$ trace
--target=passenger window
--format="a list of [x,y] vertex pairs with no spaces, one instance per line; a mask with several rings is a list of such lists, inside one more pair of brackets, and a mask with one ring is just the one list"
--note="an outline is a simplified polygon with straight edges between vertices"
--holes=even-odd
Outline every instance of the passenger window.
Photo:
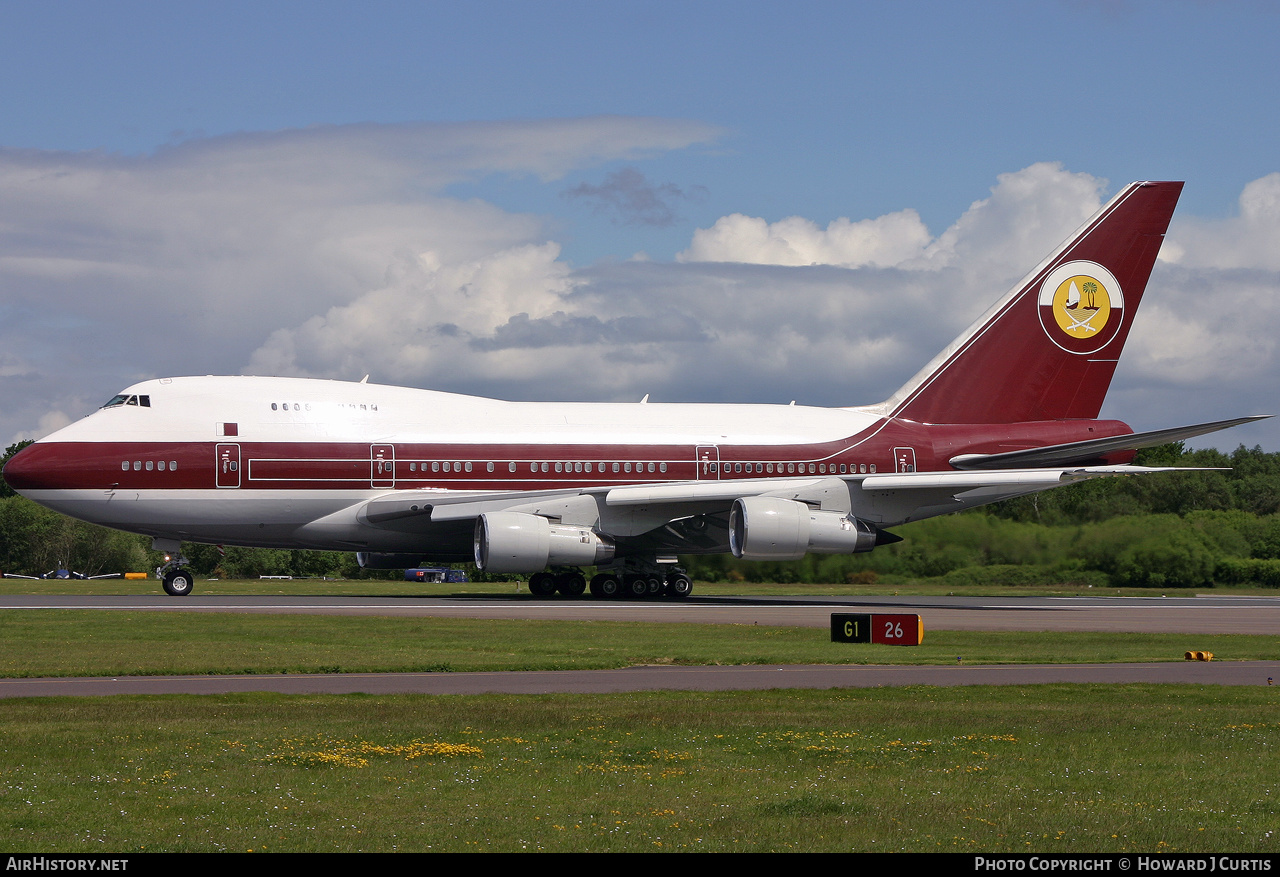
[[659,470],[664,473],[667,471],[667,464],[664,462],[659,464]]
[[[129,471],[129,461],[122,461],[122,471]],[[108,406],[103,406],[106,407]]]
[[177,461],[170,461],[169,467],[170,471],[176,471],[177,465]]
[[494,462],[489,462],[486,464],[487,472],[494,472]]
[[133,471],[141,471],[141,461],[134,461],[133,466]]
[[472,463],[470,462],[466,462],[464,466],[466,472],[468,472],[468,473],[472,471]]

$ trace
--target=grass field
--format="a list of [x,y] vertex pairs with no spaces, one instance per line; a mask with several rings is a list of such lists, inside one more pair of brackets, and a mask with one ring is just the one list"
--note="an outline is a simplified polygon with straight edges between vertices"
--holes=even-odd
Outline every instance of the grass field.
[[[542,696],[296,696],[268,695],[12,699],[0,703],[0,844],[12,852],[476,850],[509,851],[785,851],[1280,852],[1276,758],[1280,740],[1280,687],[1048,686]],[[1226,659],[1275,658],[1278,637],[926,632],[925,646],[910,649],[830,644],[825,630],[731,625],[673,625],[349,617],[11,611],[0,613],[0,673],[6,675],[590,667],[643,663],[928,662],[1097,661],[1178,660],[1186,648],[1210,649]]]
[[511,697],[322,697],[250,696],[20,700],[5,702],[0,789],[0,843],[11,852],[475,850],[508,851],[1127,851],[1280,852],[1275,758],[1280,732],[1274,689],[1134,686],[1040,686],[1032,688],[905,689]]

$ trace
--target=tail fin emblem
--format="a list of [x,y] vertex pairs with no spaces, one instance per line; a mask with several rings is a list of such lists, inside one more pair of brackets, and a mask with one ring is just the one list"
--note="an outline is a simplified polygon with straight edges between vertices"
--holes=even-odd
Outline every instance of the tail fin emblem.
[[1099,264],[1089,261],[1073,261],[1060,266],[1047,277],[1041,286],[1039,297],[1039,312],[1041,324],[1049,338],[1061,349],[1078,354],[1091,354],[1105,347],[1115,336],[1123,323],[1123,296],[1118,283],[1110,272]]

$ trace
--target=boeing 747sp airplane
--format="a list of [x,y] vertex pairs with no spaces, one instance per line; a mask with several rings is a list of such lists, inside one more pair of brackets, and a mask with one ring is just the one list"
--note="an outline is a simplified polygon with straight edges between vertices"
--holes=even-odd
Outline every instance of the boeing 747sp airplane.
[[1092,478],[1159,471],[1130,465],[1136,449],[1181,440],[1255,419],[1250,417],[1136,434],[1123,422],[1097,418],[1181,190],[1181,182],[1136,182],[1127,187],[892,396],[879,404],[834,409],[759,404],[523,403],[372,384],[271,377],[177,377],[146,381],[127,388],[95,413],[24,448],[3,470],[10,485],[34,501],[83,520],[153,537],[153,546],[174,556],[164,572],[164,589],[175,596],[191,593],[193,580],[180,555],[181,541],[361,552],[362,563],[390,567],[465,560],[492,572],[529,573],[532,593],[579,596],[587,589],[582,567],[596,567],[591,594],[686,597],[693,587],[674,556],[728,552],[749,560],[789,560],[811,553],[854,553],[899,540],[889,527]]

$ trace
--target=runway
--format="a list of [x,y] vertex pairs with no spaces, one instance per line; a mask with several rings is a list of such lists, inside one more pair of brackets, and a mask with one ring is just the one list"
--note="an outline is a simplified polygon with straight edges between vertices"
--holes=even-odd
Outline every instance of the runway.
[[1280,635],[1280,596],[1030,597],[878,597],[836,598],[813,596],[704,596],[678,602],[537,599],[525,594],[468,595],[435,597],[310,596],[298,595],[249,596],[195,595],[179,599],[154,594],[117,596],[21,595],[0,596],[0,610],[65,610],[410,616],[673,623],[750,624],[827,628],[832,612],[875,612],[920,614],[926,630],[1065,631]]
[[[1015,598],[971,597],[696,597],[679,603],[576,600],[538,600],[525,595],[431,597],[235,596],[208,595],[177,598],[149,595],[112,596],[16,595],[0,597],[0,611],[66,611],[298,614],[340,614],[560,620],[602,620],[671,623],[758,624],[828,628],[832,612],[886,612],[921,614],[927,637],[930,630],[1162,632],[1276,635],[1280,655],[1280,597],[1232,597],[1228,596]],[[784,688],[849,688],[883,686],[1026,685],[1051,683],[1261,685],[1280,679],[1280,661],[1120,664],[873,666],[864,665],[684,667],[635,667],[618,670],[441,673],[0,679],[0,698],[38,696],[91,696],[129,694],[219,694],[260,691],[294,694],[482,694],[603,693],[656,690],[754,690]]]

